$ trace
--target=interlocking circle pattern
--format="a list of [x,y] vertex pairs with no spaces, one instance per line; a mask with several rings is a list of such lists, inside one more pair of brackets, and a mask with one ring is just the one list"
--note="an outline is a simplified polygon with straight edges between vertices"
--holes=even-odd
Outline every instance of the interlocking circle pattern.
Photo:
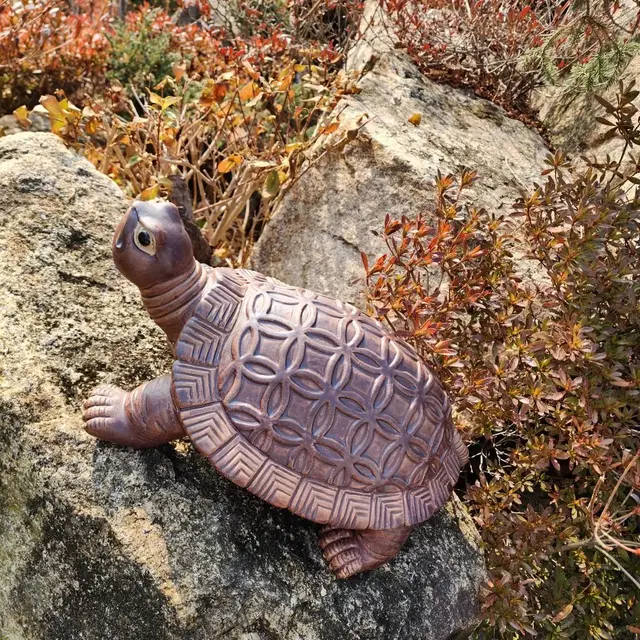
[[218,381],[222,402],[233,425],[248,441],[274,461],[305,476],[333,486],[369,492],[392,492],[422,485],[432,476],[449,444],[442,437],[450,438],[450,410],[446,397],[437,381],[411,348],[385,330],[382,325],[351,306],[321,295],[262,280],[250,288],[243,302],[239,317],[222,354]]

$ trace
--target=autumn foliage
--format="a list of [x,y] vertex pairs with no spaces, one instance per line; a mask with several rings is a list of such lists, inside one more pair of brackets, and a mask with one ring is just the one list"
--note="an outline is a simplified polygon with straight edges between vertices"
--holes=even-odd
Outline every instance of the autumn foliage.
[[[483,600],[488,626],[510,638],[540,632],[546,637],[606,638],[629,637],[640,615],[640,499],[640,433],[638,426],[640,407],[640,280],[640,197],[637,161],[626,156],[600,163],[588,159],[582,169],[559,152],[548,157],[544,181],[525,194],[507,218],[474,207],[464,196],[477,178],[473,172],[438,177],[432,208],[412,218],[386,219],[383,233],[389,250],[372,265],[365,259],[371,311],[413,344],[444,381],[454,401],[456,423],[464,432],[472,454],[464,495],[483,537],[491,575]],[[625,139],[627,150],[640,143],[635,89],[622,87],[616,106],[603,101],[611,128]]]
[[73,96],[79,91],[93,91],[101,85],[104,76],[106,52],[109,44],[104,31],[110,21],[104,3],[95,3],[85,0],[75,3],[76,11],[69,11],[69,3],[63,0],[45,2],[37,0],[33,2],[0,2],[0,113],[7,113],[24,104],[31,107],[36,105],[40,96],[60,89]]
[[624,9],[623,3],[604,0],[579,0],[572,2],[564,0],[379,0],[391,19],[391,28],[400,47],[406,50],[425,75],[437,81],[470,88],[477,94],[502,106],[512,115],[534,125],[536,117],[529,105],[530,92],[543,81],[555,82],[570,75],[572,89],[585,90],[601,89],[612,81],[639,49],[638,32],[640,21],[640,5]]
[[[267,26],[265,13],[244,6],[242,16],[245,35],[235,35],[219,27],[207,27],[200,23],[178,26],[165,10],[144,5],[129,12],[122,23],[112,14],[96,12],[104,28],[103,57],[74,87],[39,96],[38,103],[48,111],[53,130],[92,161],[95,166],[115,180],[128,195],[146,198],[170,194],[172,174],[181,175],[187,182],[192,195],[192,208],[206,238],[216,249],[215,260],[245,265],[252,245],[284,188],[305,170],[314,155],[311,149],[339,127],[337,119],[328,117],[340,97],[355,90],[355,80],[340,68],[341,55],[332,42],[295,41],[282,25]],[[21,95],[29,101],[14,112],[27,127],[31,94]],[[87,80],[93,76],[103,79],[100,91],[86,91]],[[14,85],[11,96],[20,96],[21,87]],[[80,18],[68,16],[69,24],[76,24]],[[205,19],[208,3],[201,3]],[[47,14],[41,7],[36,17]]]

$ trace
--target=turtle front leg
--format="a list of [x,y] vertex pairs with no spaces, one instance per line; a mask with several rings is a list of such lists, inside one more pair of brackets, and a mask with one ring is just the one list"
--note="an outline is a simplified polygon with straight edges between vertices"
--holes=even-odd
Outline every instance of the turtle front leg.
[[85,430],[93,436],[116,444],[138,448],[150,448],[185,436],[171,395],[171,375],[167,374],[144,384],[129,393],[112,385],[104,385],[95,389],[83,405],[83,418]]
[[338,528],[327,525],[320,530],[319,537],[319,543],[325,558],[330,568],[337,578],[347,578],[359,573],[377,568],[395,556],[406,541],[413,527],[407,527],[385,530],[353,530]]

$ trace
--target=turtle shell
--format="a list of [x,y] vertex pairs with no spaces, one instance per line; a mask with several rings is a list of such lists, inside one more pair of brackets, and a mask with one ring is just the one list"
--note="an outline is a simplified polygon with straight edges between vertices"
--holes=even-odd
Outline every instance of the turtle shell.
[[413,525],[425,520],[445,503],[465,461],[467,452],[454,428],[448,399],[438,381],[411,347],[354,306],[244,270],[207,269],[208,285],[193,317],[188,321],[177,343],[173,377],[175,402],[185,429],[198,449],[222,475],[276,506],[286,508],[310,520],[353,529],[384,529]]

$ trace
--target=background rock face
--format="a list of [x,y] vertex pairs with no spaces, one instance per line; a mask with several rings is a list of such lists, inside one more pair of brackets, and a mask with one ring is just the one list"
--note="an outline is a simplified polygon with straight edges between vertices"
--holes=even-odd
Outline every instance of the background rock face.
[[[523,187],[528,188],[539,179],[544,159],[548,152],[541,137],[521,123],[507,117],[501,109],[464,91],[437,84],[422,77],[414,65],[400,54],[382,53],[382,57],[360,83],[362,92],[336,107],[342,122],[353,122],[365,113],[372,120],[362,129],[358,142],[346,146],[344,155],[333,153],[324,157],[298,181],[286,195],[258,243],[253,259],[254,268],[293,284],[336,295],[352,302],[361,303],[362,283],[352,283],[363,274],[360,252],[364,251],[371,258],[387,251],[384,243],[371,232],[382,231],[385,213],[397,218],[426,210],[433,199],[433,184],[438,171],[444,174],[458,172],[464,168],[476,170],[481,180],[467,195],[474,205],[486,207],[497,213],[507,213]],[[421,114],[421,125],[415,126],[407,121],[415,113]]]
[[[616,162],[624,148],[624,141],[618,137],[605,135],[611,127],[595,122],[595,116],[607,117],[605,110],[590,93],[578,93],[571,91],[566,82],[557,86],[544,86],[537,90],[532,101],[535,108],[539,109],[539,118],[546,128],[551,142],[570,156],[576,156],[581,154],[594,155],[604,160],[608,153]],[[640,77],[640,56],[635,56],[618,79],[624,83],[625,88]],[[615,105],[619,85],[617,81],[607,88],[601,87],[595,93]],[[636,106],[640,105],[640,96],[634,102]]]
[[93,384],[110,381],[130,388],[169,369],[170,359],[165,340],[143,311],[136,291],[117,274],[109,254],[113,227],[127,206],[117,187],[68,150],[52,134],[19,134],[0,139],[0,548],[0,636],[12,640],[243,639],[445,639],[473,624],[478,612],[476,594],[485,571],[472,524],[457,502],[416,530],[397,559],[376,572],[339,583],[327,572],[316,542],[316,526],[266,504],[223,479],[185,441],[155,450],[135,451],[97,442],[82,431],[78,405]]
[[[534,90],[531,101],[532,107],[538,111],[538,117],[546,129],[546,133],[553,145],[571,157],[585,154],[591,157],[595,155],[603,161],[608,153],[617,162],[624,147],[624,141],[616,136],[607,136],[606,132],[612,127],[595,122],[595,117],[600,116],[606,117],[605,110],[594,97],[595,93],[615,105],[620,81],[626,88],[635,82],[637,90],[640,73],[640,54],[632,58],[619,76],[608,86],[599,86],[593,91],[576,91],[572,84],[570,75],[561,80],[557,85],[544,84]],[[633,29],[638,8],[636,0],[620,0],[619,7],[615,17],[617,28],[608,22],[606,27],[612,37],[627,38],[624,29]],[[640,95],[634,101],[636,106],[640,105]]]

